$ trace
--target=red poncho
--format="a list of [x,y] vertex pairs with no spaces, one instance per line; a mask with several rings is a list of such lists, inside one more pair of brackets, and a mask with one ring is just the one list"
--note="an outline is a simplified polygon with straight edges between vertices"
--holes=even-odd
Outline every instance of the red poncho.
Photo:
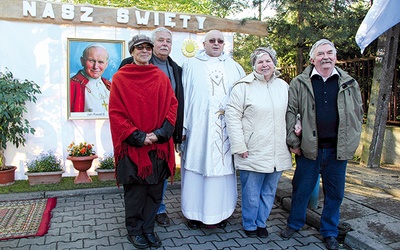
[[157,67],[153,65],[139,66],[135,64],[128,64],[121,68],[114,74],[110,93],[109,106],[109,116],[112,138],[114,149],[114,156],[117,164],[118,160],[127,155],[138,167],[138,176],[144,179],[152,173],[152,164],[148,153],[152,150],[156,150],[158,158],[166,160],[172,176],[174,174],[175,164],[174,147],[172,137],[168,142],[160,144],[156,143],[139,148],[130,146],[124,141],[130,134],[137,130],[149,133],[163,126],[162,125],[166,118],[171,124],[175,124],[178,103],[176,99],[168,77]]

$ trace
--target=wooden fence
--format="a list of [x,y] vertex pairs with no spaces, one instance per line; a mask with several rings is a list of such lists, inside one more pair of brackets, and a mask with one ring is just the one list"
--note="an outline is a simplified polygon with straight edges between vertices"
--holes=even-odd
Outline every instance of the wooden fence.
[[[356,79],[360,86],[363,101],[364,111],[367,115],[370,94],[373,77],[373,71],[375,59],[374,57],[366,57],[364,58],[358,58],[350,59],[343,61],[337,61],[336,65],[347,72]],[[387,123],[400,126],[400,84],[399,80],[400,76],[400,67],[396,67],[396,71],[394,77],[392,88],[392,94],[391,99],[389,105],[389,112],[388,116]],[[295,66],[290,66],[286,67],[283,67],[279,69],[282,74],[282,78],[289,83],[297,74]]]

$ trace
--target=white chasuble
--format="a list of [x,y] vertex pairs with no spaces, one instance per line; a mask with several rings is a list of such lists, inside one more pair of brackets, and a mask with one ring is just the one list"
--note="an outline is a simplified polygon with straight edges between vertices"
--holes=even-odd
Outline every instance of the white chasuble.
[[216,224],[232,215],[236,206],[237,196],[237,187],[236,178],[225,121],[225,109],[231,89],[234,83],[245,75],[243,68],[226,54],[222,54],[219,58],[206,56],[203,49],[193,58],[189,59],[183,66],[183,82],[185,103],[184,122],[184,132],[187,138],[182,144],[182,178],[181,182],[182,188],[181,208],[184,216],[191,220],[197,220],[207,224]]
[[209,57],[201,54],[189,60],[183,65],[183,82],[185,103],[184,122],[184,128],[186,132],[186,140],[182,146],[183,153],[182,158],[185,169],[198,173],[205,176],[221,176],[234,173],[234,171],[225,121],[225,109],[229,96],[232,87],[235,82],[244,76],[244,71],[242,67],[232,59],[228,55],[224,54],[219,57]]

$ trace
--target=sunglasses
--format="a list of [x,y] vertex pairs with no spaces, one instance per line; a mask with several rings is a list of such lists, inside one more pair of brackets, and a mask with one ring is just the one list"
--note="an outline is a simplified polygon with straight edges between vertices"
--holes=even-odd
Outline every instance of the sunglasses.
[[214,44],[216,42],[219,44],[223,44],[224,42],[225,41],[221,39],[217,39],[213,38],[211,39],[209,39],[209,43]]
[[148,45],[143,46],[145,45],[139,45],[134,47],[138,50],[141,50],[146,49],[147,51],[151,51],[152,50],[152,46]]

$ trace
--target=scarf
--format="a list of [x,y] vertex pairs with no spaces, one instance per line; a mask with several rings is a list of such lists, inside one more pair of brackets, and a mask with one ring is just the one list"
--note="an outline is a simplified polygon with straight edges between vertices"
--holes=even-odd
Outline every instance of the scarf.
[[138,168],[138,176],[144,179],[152,173],[152,164],[148,153],[155,149],[157,153],[157,158],[166,160],[172,177],[174,175],[175,165],[175,159],[173,142],[172,138],[165,143],[154,143],[151,145],[144,145],[140,148],[129,146],[125,141],[128,136],[137,130],[150,133],[162,126],[163,122],[167,119],[171,124],[175,124],[177,106],[178,104],[168,78],[159,68],[153,65],[140,66],[133,64],[128,64],[121,68],[114,74],[111,87],[109,105],[109,115],[111,132],[114,150],[114,157],[117,164],[120,159],[128,155]]

